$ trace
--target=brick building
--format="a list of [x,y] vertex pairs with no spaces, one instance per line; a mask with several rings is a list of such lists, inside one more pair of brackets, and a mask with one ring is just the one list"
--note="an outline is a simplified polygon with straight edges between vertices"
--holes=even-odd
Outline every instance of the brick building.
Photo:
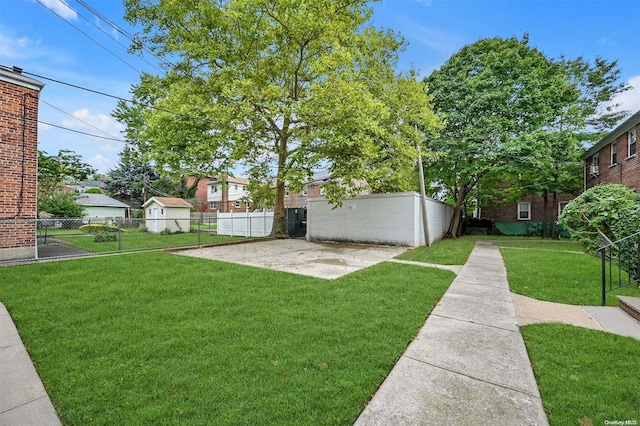
[[37,137],[38,101],[39,93],[44,86],[41,82],[22,75],[22,70],[16,67],[9,68],[0,65],[0,260],[36,258],[37,180]]
[[599,184],[608,183],[623,184],[640,193],[640,161],[637,151],[638,140],[640,135],[640,111],[638,111],[599,141],[583,155],[584,165],[584,190],[588,189]]
[[[521,228],[522,231],[528,230],[537,232],[536,228],[540,226],[544,218],[544,201],[543,197],[537,194],[531,194],[516,202],[511,203],[504,205],[492,204],[488,204],[481,209],[481,218],[490,220],[496,223],[496,227],[500,230],[501,224],[519,224],[519,226],[512,225],[508,228]],[[554,203],[553,194],[549,194],[547,202],[547,222],[551,223],[556,221],[564,208],[575,196],[566,194],[558,194]]]

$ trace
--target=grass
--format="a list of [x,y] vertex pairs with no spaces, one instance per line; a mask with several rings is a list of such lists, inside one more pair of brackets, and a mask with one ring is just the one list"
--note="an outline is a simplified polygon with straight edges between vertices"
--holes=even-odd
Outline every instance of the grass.
[[531,360],[549,422],[553,426],[618,424],[606,422],[633,420],[640,421],[640,387],[638,383],[638,353],[640,353],[640,341],[629,337],[619,336],[599,331],[559,324],[536,324],[521,328]]
[[162,253],[141,253],[130,255],[0,268],[0,298],[11,313],[63,424],[101,425],[124,424],[267,424],[271,425],[352,424],[453,279],[451,272],[385,262],[333,281]]
[[492,241],[510,241],[516,244],[522,241],[540,241],[539,237],[523,237],[482,235],[476,236],[464,236],[454,239],[450,238],[438,241],[430,247],[420,247],[406,252],[398,256],[398,259],[437,264],[448,265],[461,265],[465,264],[477,241],[481,240]]
[[232,241],[244,240],[244,237],[236,237],[206,233],[180,233],[168,235],[150,233],[148,232],[123,232],[121,234],[121,241],[119,245],[118,241],[98,242],[94,241],[95,235],[90,234],[76,235],[56,236],[56,238],[65,242],[74,247],[93,253],[103,253],[123,251],[178,247],[213,244]]
[[[587,305],[596,306],[601,304],[601,264],[597,258],[588,254],[571,253],[559,251],[552,252],[548,247],[543,250],[527,250],[511,249],[502,245],[501,252],[506,265],[510,287],[513,292],[540,300],[576,305]],[[637,287],[629,286],[610,293],[607,298],[607,305],[617,306],[618,302],[615,295],[626,295],[640,297],[640,291]],[[550,247],[555,243],[551,242],[547,244]]]

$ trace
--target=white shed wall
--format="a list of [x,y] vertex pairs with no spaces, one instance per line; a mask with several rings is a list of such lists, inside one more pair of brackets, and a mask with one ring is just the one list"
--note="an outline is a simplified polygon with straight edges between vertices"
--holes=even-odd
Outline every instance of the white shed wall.
[[[307,203],[307,240],[318,240],[378,244],[412,247],[425,245],[419,193],[411,192],[406,193],[376,194],[343,200],[343,206],[335,208],[324,199],[310,199]],[[453,211],[452,207],[432,199],[428,199],[428,211],[430,238],[432,242],[443,238]]]

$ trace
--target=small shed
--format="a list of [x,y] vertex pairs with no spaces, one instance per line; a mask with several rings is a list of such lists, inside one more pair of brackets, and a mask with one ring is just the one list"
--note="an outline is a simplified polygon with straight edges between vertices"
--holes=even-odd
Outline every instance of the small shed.
[[166,197],[152,197],[142,205],[145,212],[145,225],[149,232],[155,233],[159,233],[167,230],[173,232],[190,232],[190,211],[193,206],[188,202],[180,198]]
[[131,206],[103,194],[82,194],[76,199],[76,204],[85,207],[85,212],[84,217],[89,219],[94,218],[125,218],[127,209]]

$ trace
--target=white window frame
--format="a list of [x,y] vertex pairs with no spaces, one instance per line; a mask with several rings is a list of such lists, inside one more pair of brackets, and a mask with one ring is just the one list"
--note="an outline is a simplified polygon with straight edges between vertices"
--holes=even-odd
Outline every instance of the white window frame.
[[[531,221],[531,204],[532,203],[523,201],[517,203],[517,219],[521,221]],[[521,212],[523,212],[526,211],[527,215],[527,217],[525,218],[521,217]],[[521,210],[521,205],[526,205],[526,210]]]
[[[637,155],[637,130],[634,128],[628,132],[627,149],[628,157],[626,158],[629,158],[633,157]],[[631,153],[632,145],[633,147],[633,153]]]
[[610,144],[611,158],[611,164],[612,166],[617,164],[618,163],[617,158],[617,141],[615,141]]
[[241,208],[241,202],[240,200],[236,200],[235,203],[235,208],[237,209]]
[[562,202],[558,202],[558,218],[559,218],[563,211],[569,203],[568,201],[560,201]]

